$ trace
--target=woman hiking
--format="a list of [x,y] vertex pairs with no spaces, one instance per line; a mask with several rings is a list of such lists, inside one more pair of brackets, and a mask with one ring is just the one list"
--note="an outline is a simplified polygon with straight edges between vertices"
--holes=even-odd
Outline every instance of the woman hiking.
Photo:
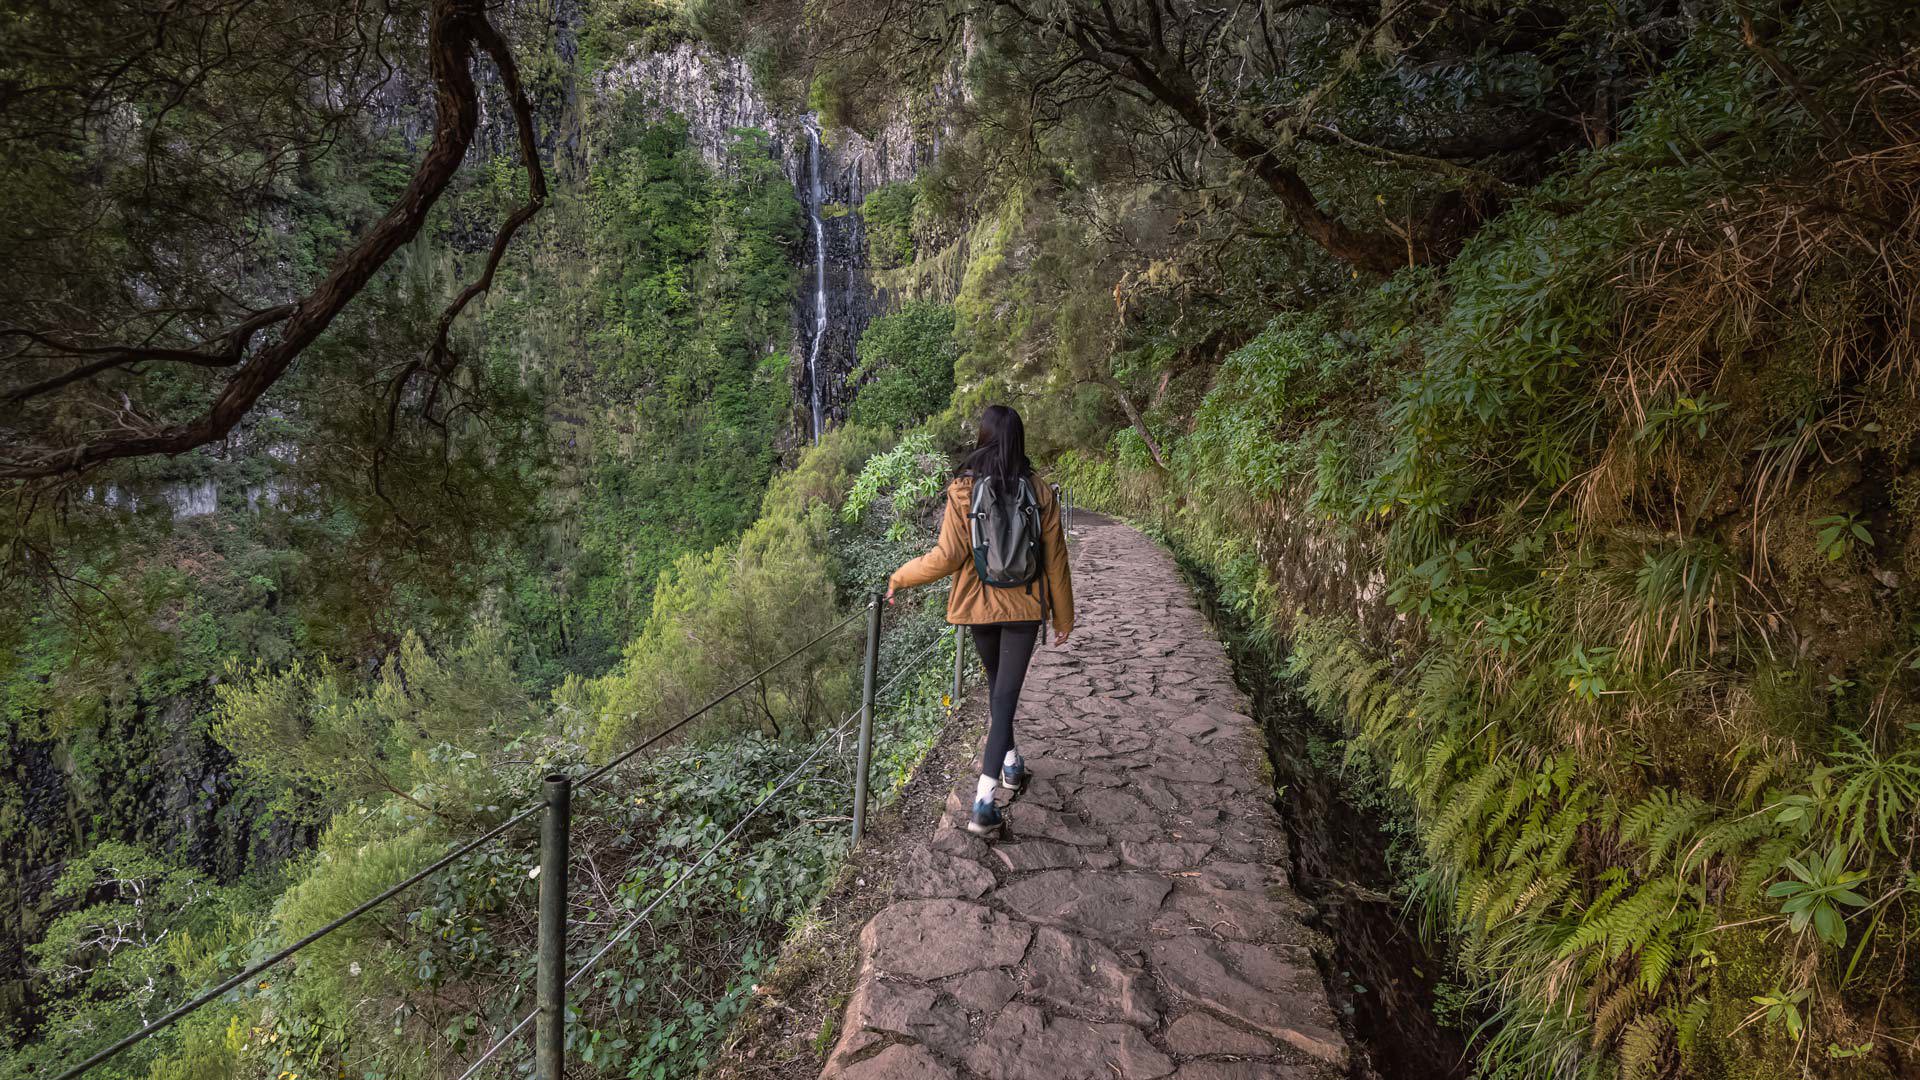
[[953,577],[947,622],[969,627],[987,676],[991,719],[968,830],[982,836],[998,833],[1003,817],[993,798],[997,784],[1018,792],[1028,779],[1025,764],[1014,743],[1013,721],[1029,664],[1044,622],[1050,619],[1062,645],[1073,628],[1073,600],[1067,548],[1058,503],[1051,488],[1036,477],[1025,452],[1023,423],[1016,411],[1002,404],[987,407],[979,423],[976,448],[964,459],[948,487],[946,507],[935,549],[897,569],[890,577],[887,599],[892,604],[895,591]]

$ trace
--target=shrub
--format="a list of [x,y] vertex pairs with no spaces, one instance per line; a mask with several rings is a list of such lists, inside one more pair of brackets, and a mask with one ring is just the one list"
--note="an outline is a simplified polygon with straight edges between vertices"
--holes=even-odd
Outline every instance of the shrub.
[[917,185],[910,181],[882,186],[867,195],[861,209],[864,222],[871,265],[878,269],[890,269],[910,264],[914,261],[916,250],[914,228],[918,191]]
[[893,432],[903,431],[946,407],[954,391],[954,365],[959,352],[955,340],[955,316],[952,308],[925,302],[910,302],[899,311],[874,320],[860,338],[857,350],[859,362],[849,380],[859,387],[849,411],[851,421]]

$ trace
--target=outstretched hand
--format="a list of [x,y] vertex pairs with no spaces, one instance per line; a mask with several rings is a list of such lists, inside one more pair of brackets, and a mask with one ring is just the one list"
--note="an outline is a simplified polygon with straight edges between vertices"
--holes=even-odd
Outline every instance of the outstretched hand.
[[889,585],[885,595],[886,602],[890,605],[895,604],[895,588]]

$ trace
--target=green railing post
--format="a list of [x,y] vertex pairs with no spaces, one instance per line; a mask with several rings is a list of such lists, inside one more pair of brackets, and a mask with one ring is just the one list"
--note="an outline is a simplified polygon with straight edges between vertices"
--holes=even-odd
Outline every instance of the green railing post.
[[960,707],[963,685],[965,658],[965,627],[955,625],[954,633],[955,658],[953,672],[952,688],[950,700],[952,709],[957,712]]
[[872,740],[875,693],[883,603],[877,595],[870,604],[863,672],[863,691],[856,756],[855,783],[852,834],[853,844],[857,847],[863,838],[866,813]]
[[542,816],[538,894],[538,922],[536,1072],[537,1080],[564,1080],[567,889],[569,873],[570,778],[556,773],[545,778],[545,801]]

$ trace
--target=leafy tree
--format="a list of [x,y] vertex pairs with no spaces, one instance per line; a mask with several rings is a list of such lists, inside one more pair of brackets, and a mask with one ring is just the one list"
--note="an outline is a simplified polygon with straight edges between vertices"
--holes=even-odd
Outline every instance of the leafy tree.
[[[1373,274],[1449,259],[1510,183],[1533,177],[1554,153],[1580,144],[1584,125],[1612,126],[1614,102],[1654,74],[1673,43],[1675,4],[1656,2],[1602,12],[1524,5],[1507,13],[1454,4],[1324,2],[1216,8],[1166,0],[970,0],[964,3],[881,4],[870,0],[838,0],[800,13],[798,4],[755,5],[739,36],[792,64],[813,64],[817,100],[840,104],[849,125],[873,126],[873,84],[934,82],[962,52],[979,75],[980,106],[1000,129],[1024,133],[1019,153],[1001,156],[1017,169],[1062,146],[1181,185],[1207,185],[1203,154],[1217,152],[1277,204],[1299,234],[1342,263]],[[1602,59],[1583,50],[1589,34],[1618,33],[1633,43]],[[807,26],[812,36],[798,46],[771,42],[776,28]]]
[[958,355],[953,308],[922,301],[909,302],[898,311],[873,320],[861,336],[856,350],[859,362],[849,380],[859,386],[848,414],[853,422],[891,431],[902,431],[946,407],[954,391],[954,366]]
[[361,686],[349,672],[328,664],[297,661],[278,672],[259,661],[245,668],[232,664],[229,681],[217,689],[213,732],[251,774],[290,793],[286,807],[309,816],[321,815],[357,798],[384,793],[411,799],[423,766],[420,755],[441,745],[480,751],[523,729],[534,709],[517,676],[500,627],[483,621],[462,645],[440,656],[410,631],[370,685]]
[[[200,873],[179,867],[141,845],[109,840],[67,863],[52,886],[51,899],[67,907],[28,950],[41,977],[53,992],[37,1041],[0,1056],[0,1078],[45,1075],[142,1026],[196,987],[212,964],[232,957],[244,940],[245,924],[235,920],[242,910],[235,890],[223,889]],[[128,1052],[106,1069],[106,1076],[147,1076],[147,1063],[171,1049],[183,1036],[177,1029]]]
[[878,269],[889,269],[908,265],[913,261],[916,249],[914,235],[917,188],[912,182],[885,185],[868,194],[862,203],[861,217],[865,227],[870,261]]

